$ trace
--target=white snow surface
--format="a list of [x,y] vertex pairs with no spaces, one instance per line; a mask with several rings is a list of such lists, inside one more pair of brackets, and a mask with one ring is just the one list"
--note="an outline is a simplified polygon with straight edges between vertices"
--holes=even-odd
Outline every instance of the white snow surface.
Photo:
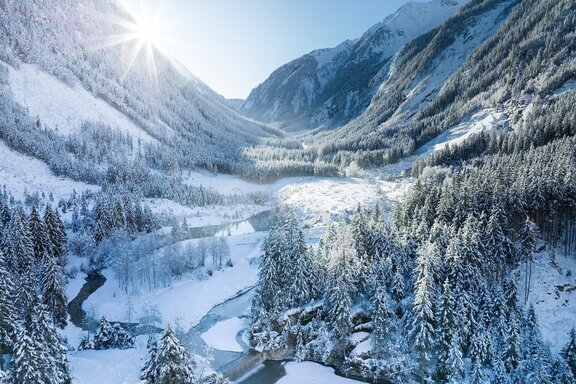
[[369,178],[370,174],[360,175],[363,177],[335,177],[331,178],[313,177],[294,177],[284,178],[270,184],[256,184],[245,181],[236,176],[226,175],[215,175],[193,172],[186,182],[195,185],[200,184],[206,187],[212,187],[219,191],[230,194],[235,193],[239,194],[261,192],[270,194],[281,204],[295,209],[305,224],[315,226],[324,225],[326,220],[356,209],[359,204],[364,206],[395,201],[402,197],[411,183],[404,181],[392,182],[373,178]]
[[14,97],[15,101],[28,109],[31,116],[38,116],[44,126],[55,130],[64,135],[79,131],[82,121],[99,122],[124,133],[128,132],[133,138],[138,138],[146,142],[154,141],[154,139],[122,113],[101,99],[91,94],[78,82],[71,85],[67,85],[57,78],[39,69],[36,65],[28,64],[21,64],[19,70],[9,66],[9,85]]
[[239,333],[244,329],[245,325],[244,320],[237,317],[235,317],[217,323],[214,325],[207,331],[201,335],[202,338],[207,345],[215,349],[234,352],[242,352],[243,350],[236,338]]
[[390,57],[403,45],[415,37],[438,26],[459,10],[461,6],[470,0],[460,0],[448,3],[444,0],[433,0],[426,2],[420,2],[410,1],[380,22],[371,27],[363,36],[364,38],[386,28],[389,32],[390,37],[387,43],[377,48],[381,51],[383,57]]
[[[231,256],[234,266],[220,271],[214,271],[212,276],[200,280],[194,275],[184,275],[181,281],[174,281],[168,286],[150,291],[145,289],[131,298],[136,315],[145,304],[149,303],[157,305],[162,315],[162,319],[165,325],[179,321],[184,328],[194,327],[206,313],[214,306],[232,297],[239,292],[255,284],[257,280],[257,266],[249,264],[251,259],[261,254],[261,245],[266,233],[257,233],[226,237],[231,251]],[[88,298],[83,305],[84,310],[90,310],[94,308],[99,315],[113,321],[127,321],[126,307],[128,300],[127,294],[120,288],[112,270],[104,270],[107,280],[104,285]],[[182,242],[184,246],[189,242],[196,242],[200,240],[195,239]]]
[[99,187],[81,182],[77,182],[65,177],[56,176],[45,163],[35,158],[25,155],[13,150],[0,139],[0,186],[6,185],[7,189],[17,198],[23,197],[24,193],[43,192],[47,193],[51,192],[56,200],[70,196],[73,190],[80,193],[86,190],[99,190]]
[[570,79],[561,87],[557,90],[556,90],[552,96],[552,98],[554,98],[568,92],[572,92],[576,91],[576,80],[574,79]]
[[339,384],[358,383],[359,381],[341,377],[336,375],[333,368],[310,362],[303,362],[299,363],[293,362],[289,362],[285,364],[287,375],[281,378],[276,384]]
[[142,366],[146,357],[146,342],[147,336],[141,336],[136,338],[136,348],[121,350],[117,349],[103,350],[89,350],[73,352],[68,355],[69,359],[71,372],[74,384],[132,384],[141,383],[139,376],[140,367]]
[[[457,145],[461,144],[467,139],[482,132],[499,135],[509,128],[508,113],[491,108],[487,108],[479,111],[473,114],[466,120],[447,130],[414,151],[417,154],[402,159],[396,163],[373,169],[368,172],[373,176],[392,177],[401,176],[403,171],[409,171],[417,160],[432,153],[443,149],[450,145]],[[409,186],[409,179],[404,179],[395,183],[398,184],[404,183]],[[402,196],[401,193],[392,200],[396,200]]]
[[[576,259],[572,256],[565,257],[560,251],[556,252],[557,267],[551,264],[550,252],[545,251],[534,256],[529,301],[535,308],[544,341],[549,344],[553,352],[558,353],[568,343],[569,337],[568,333],[576,324]],[[523,299],[525,290],[524,285],[525,277],[524,266],[519,266],[520,278],[518,284],[519,296]]]
[[499,134],[508,126],[508,115],[504,112],[498,112],[493,109],[485,109],[473,114],[468,120],[457,125],[441,134],[426,144],[416,150],[416,155],[421,155],[441,150],[450,145],[459,145],[468,138],[481,132]]
[[175,217],[180,222],[184,219],[190,228],[224,224],[248,219],[252,216],[264,211],[272,209],[272,205],[252,205],[240,204],[232,207],[228,206],[212,206],[191,208],[167,199],[149,198],[144,199],[145,204],[149,206],[153,214],[161,218]]

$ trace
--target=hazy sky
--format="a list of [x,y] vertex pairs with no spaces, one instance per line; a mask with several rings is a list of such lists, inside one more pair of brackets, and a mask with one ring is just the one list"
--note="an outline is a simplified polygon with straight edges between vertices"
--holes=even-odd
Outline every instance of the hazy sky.
[[332,47],[347,39],[357,38],[366,30],[404,4],[408,0],[122,0],[129,10],[135,14],[143,6],[153,10],[159,10],[159,19],[169,24],[164,33],[171,40],[161,44],[161,49],[182,63],[216,91],[229,98],[245,98],[253,88],[266,79],[277,67],[314,49]]

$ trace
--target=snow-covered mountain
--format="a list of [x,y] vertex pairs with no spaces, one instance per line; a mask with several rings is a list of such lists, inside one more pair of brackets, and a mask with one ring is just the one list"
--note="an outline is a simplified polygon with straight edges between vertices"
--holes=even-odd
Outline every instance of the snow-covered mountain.
[[427,2],[409,2],[394,13],[372,27],[358,39],[345,41],[336,47],[316,50],[284,65],[272,73],[269,78],[253,90],[239,111],[246,115],[260,121],[277,123],[287,130],[298,130],[304,128],[331,127],[347,122],[365,110],[375,91],[384,79],[387,72],[390,59],[402,46],[417,36],[436,27],[456,12],[467,0],[434,0]]
[[[150,60],[145,48],[136,51],[137,41],[125,25],[135,22],[118,0],[64,0],[55,2],[42,0],[20,1],[0,1],[0,102],[12,111],[15,107],[40,127],[56,133],[55,140],[71,140],[93,142],[87,133],[87,125],[99,125],[98,131],[106,130],[131,137],[134,142],[126,153],[107,153],[101,167],[126,164],[126,159],[143,163],[152,168],[171,169],[198,167],[234,171],[242,164],[238,149],[243,146],[252,144],[262,137],[276,136],[277,132],[243,117],[225,106],[225,100],[180,64],[154,49],[154,61]],[[0,136],[12,148],[22,150],[9,132],[23,133],[24,119],[15,120],[7,113],[2,116],[6,127]],[[46,150],[26,148],[26,152],[31,155],[44,154],[42,160],[48,162]]]

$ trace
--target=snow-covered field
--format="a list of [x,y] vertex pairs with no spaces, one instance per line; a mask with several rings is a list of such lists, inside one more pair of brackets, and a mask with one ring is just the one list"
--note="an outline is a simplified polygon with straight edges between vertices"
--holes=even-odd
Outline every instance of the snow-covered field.
[[[184,275],[181,281],[173,281],[169,286],[151,291],[145,289],[130,298],[136,313],[147,303],[157,305],[162,314],[164,326],[177,321],[187,329],[194,326],[212,307],[230,298],[240,291],[255,284],[257,279],[257,266],[250,263],[251,259],[260,255],[262,242],[265,234],[260,232],[246,235],[226,237],[231,250],[231,258],[234,266],[220,271],[214,271],[213,276],[199,280],[193,275]],[[87,309],[94,308],[100,316],[104,315],[107,319],[115,321],[127,321],[127,304],[130,297],[120,287],[112,271],[105,269],[104,274],[107,279],[106,283],[85,301],[83,307]],[[195,242],[199,240],[190,240],[182,243]]]
[[74,189],[79,193],[86,190],[98,190],[99,187],[80,182],[74,181],[68,178],[55,176],[46,164],[35,158],[24,155],[9,148],[4,142],[0,140],[0,186],[6,185],[7,189],[17,198],[22,198],[25,192],[31,193],[51,191],[56,202],[59,198],[69,197]]
[[341,377],[336,375],[333,368],[327,367],[311,362],[303,362],[299,363],[293,362],[289,362],[285,364],[286,376],[280,379],[277,383],[278,384],[347,384],[358,383],[358,381]]
[[417,155],[424,155],[432,152],[441,150],[450,145],[459,145],[471,136],[484,132],[499,135],[508,125],[508,117],[506,113],[502,112],[498,112],[493,109],[485,109],[473,114],[470,119],[457,125],[443,133],[421,147],[416,152]]
[[245,320],[235,317],[217,323],[204,333],[201,336],[205,343],[212,348],[225,351],[238,352],[242,352],[243,350],[236,338],[239,333],[246,327]]
[[68,355],[74,384],[135,384],[141,382],[139,378],[140,368],[143,364],[146,357],[146,336],[141,336],[136,338],[136,348],[123,350],[115,349],[101,351],[91,350],[72,352]]
[[41,70],[37,66],[29,64],[21,64],[19,69],[9,66],[9,85],[16,102],[27,108],[32,116],[38,116],[45,127],[57,130],[61,134],[66,135],[78,131],[83,121],[99,122],[129,134],[146,142],[155,140],[123,114],[101,99],[93,95],[86,90],[77,81],[70,87],[55,77]]
[[[571,329],[576,326],[576,258],[563,256],[557,252],[556,259],[556,266],[552,264],[549,252],[543,252],[536,255],[532,269],[531,287],[529,297],[529,302],[534,304],[544,340],[549,344],[553,352],[559,353],[568,341],[568,334]],[[522,265],[520,269],[519,293],[522,299],[524,296],[524,283],[525,273]]]
[[[324,226],[327,219],[332,219],[339,215],[354,211],[358,205],[367,206],[377,203],[387,203],[397,200],[402,197],[410,183],[406,181],[391,182],[367,177],[336,177],[332,178],[310,177],[296,177],[284,178],[269,184],[260,184],[250,183],[236,176],[226,175],[215,176],[207,173],[194,172],[186,182],[193,184],[211,187],[224,193],[245,193],[262,192],[272,195],[278,203],[294,208],[307,225],[316,226]],[[370,172],[364,176],[371,176]]]
[[180,221],[185,220],[187,224],[190,228],[225,224],[247,219],[259,213],[272,209],[272,205],[256,205],[240,204],[232,206],[212,206],[191,208],[166,199],[144,199],[145,204],[149,206],[154,215],[161,218],[174,217]]

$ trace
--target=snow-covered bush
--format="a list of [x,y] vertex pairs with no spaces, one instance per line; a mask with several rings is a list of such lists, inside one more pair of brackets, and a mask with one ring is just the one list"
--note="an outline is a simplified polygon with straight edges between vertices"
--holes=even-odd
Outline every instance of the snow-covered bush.
[[115,349],[125,349],[134,348],[134,340],[127,331],[126,331],[117,323],[112,325],[103,317],[94,337],[91,342],[87,339],[83,339],[78,349],[92,349],[96,350]]

